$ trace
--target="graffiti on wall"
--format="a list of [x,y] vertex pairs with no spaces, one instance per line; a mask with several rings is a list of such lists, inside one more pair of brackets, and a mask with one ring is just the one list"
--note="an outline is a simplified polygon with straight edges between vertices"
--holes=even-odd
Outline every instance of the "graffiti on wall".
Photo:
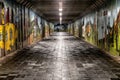
[[[110,52],[112,55],[119,56],[120,54],[120,1],[118,0],[115,0],[115,1],[110,4],[112,5],[107,5],[109,6],[105,8],[95,12],[91,14],[89,14],[85,16],[81,19],[73,23],[68,25],[69,26],[68,30],[69,28],[69,33],[73,33],[78,33],[80,30],[81,32],[82,37],[80,38],[83,38],[90,43],[99,47],[100,48]],[[77,29],[76,26],[76,22],[77,22],[79,21],[80,26],[79,26],[81,30]],[[117,2],[117,6],[114,2],[116,1]],[[84,24],[82,25],[81,21],[82,22],[83,20]],[[75,29],[74,32],[72,32],[73,30],[74,29]],[[72,29],[71,27],[72,24]],[[81,34],[77,34],[78,35],[79,35]],[[75,36],[77,35],[75,34]]]
[[[8,54],[14,51],[22,48],[27,46],[28,45],[32,44],[40,40],[41,40],[43,34],[47,34],[45,35],[47,36],[52,32],[54,28],[53,29],[54,25],[52,23],[50,24],[46,21],[36,14],[31,10],[25,6],[22,5],[12,0],[2,0],[4,1],[0,1],[0,57],[6,56]],[[43,31],[43,26],[45,26],[45,28]],[[44,23],[46,24],[43,24]]]

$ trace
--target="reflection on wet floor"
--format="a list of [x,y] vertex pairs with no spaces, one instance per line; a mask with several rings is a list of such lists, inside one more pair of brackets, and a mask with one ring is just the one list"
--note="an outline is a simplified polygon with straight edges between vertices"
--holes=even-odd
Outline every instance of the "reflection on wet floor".
[[46,39],[35,44],[35,45],[26,48],[21,51],[19,51],[17,55],[10,61],[0,67],[0,80],[120,80],[119,78],[120,76],[120,65],[115,62],[101,51],[98,49],[81,40],[69,35],[68,34],[63,32],[58,32],[60,33],[54,33],[53,35]]

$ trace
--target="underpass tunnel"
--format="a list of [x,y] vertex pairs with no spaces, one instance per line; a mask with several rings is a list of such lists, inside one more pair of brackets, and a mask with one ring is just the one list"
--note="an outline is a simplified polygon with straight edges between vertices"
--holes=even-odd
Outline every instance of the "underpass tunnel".
[[0,80],[120,80],[120,0],[0,0]]

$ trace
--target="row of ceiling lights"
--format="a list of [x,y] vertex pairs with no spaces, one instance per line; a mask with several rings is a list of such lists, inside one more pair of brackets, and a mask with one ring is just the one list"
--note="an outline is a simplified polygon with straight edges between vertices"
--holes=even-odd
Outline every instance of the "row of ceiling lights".
[[60,20],[60,24],[62,24],[62,13],[63,9],[62,6],[62,2],[59,2],[59,14]]

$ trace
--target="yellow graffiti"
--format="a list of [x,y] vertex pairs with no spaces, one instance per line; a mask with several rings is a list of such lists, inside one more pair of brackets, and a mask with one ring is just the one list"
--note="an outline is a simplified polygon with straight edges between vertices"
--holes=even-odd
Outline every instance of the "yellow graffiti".
[[15,25],[12,23],[6,23],[5,25],[5,10],[6,9],[2,8],[1,13],[0,17],[1,15],[1,21],[2,25],[0,25],[0,47],[1,49],[5,49],[7,52],[9,50],[10,51],[15,44],[15,41],[17,37],[17,30],[15,30]]
[[2,24],[4,24],[4,7],[1,12],[2,16],[1,14],[2,21]]
[[[4,47],[6,51],[7,49],[7,51],[12,49],[12,46],[14,46],[16,38],[17,38],[17,30],[15,30],[15,25],[12,23],[7,23],[7,25],[6,23],[4,27],[4,25],[0,25],[0,48],[4,49]],[[4,40],[5,40],[5,41],[4,42]]]
[[5,48],[7,51],[12,49],[10,48],[13,47],[15,43],[15,38],[16,40],[17,35],[14,35],[18,33],[15,31],[15,25],[12,23],[8,23],[6,24],[5,25]]
[[0,14],[0,22],[1,20],[0,24],[1,22],[0,27],[0,48],[3,49],[4,49],[4,24],[3,26],[4,22],[4,8],[2,8]]
[[0,48],[2,48],[3,50],[4,46],[3,36],[3,32],[4,26],[3,25],[0,25]]

